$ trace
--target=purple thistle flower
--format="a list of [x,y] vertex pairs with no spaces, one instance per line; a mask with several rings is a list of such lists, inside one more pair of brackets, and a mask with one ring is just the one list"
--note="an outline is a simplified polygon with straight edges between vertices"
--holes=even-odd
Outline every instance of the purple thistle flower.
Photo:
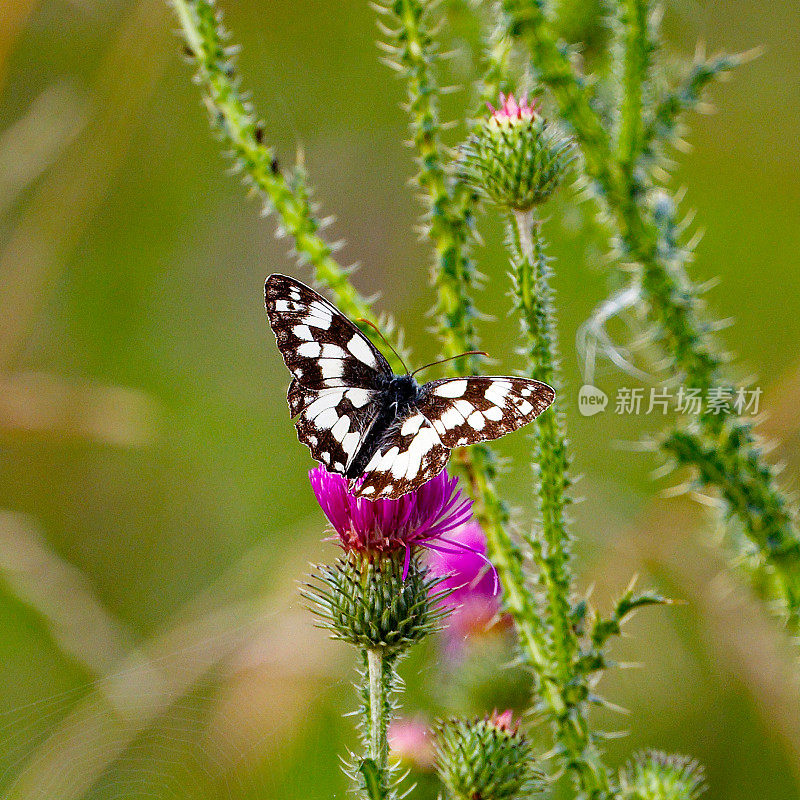
[[484,631],[499,614],[501,608],[496,572],[488,559],[485,535],[478,522],[471,520],[450,535],[449,547],[435,549],[428,559],[429,575],[442,578],[436,589],[450,591],[440,602],[451,609],[446,622],[446,629],[454,649],[459,649],[462,640],[472,634]]
[[308,472],[313,491],[322,509],[338,535],[339,543],[346,552],[381,554],[405,550],[403,580],[408,573],[413,547],[423,547],[433,550],[460,546],[448,539],[446,535],[460,528],[472,519],[472,502],[461,493],[457,486],[457,478],[452,478],[444,471],[417,489],[397,499],[370,500],[350,494],[348,481],[344,476],[329,472],[321,465]]

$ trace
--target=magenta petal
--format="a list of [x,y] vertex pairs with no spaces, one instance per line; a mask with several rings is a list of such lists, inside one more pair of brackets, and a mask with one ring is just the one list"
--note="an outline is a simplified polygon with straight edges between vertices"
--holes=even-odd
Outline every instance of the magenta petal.
[[345,550],[378,553],[405,550],[405,571],[409,568],[413,548],[427,545],[467,524],[472,518],[472,502],[460,493],[457,478],[451,478],[445,470],[417,489],[395,500],[387,499],[370,500],[353,496],[349,489],[349,483],[342,475],[330,473],[321,465],[310,471],[309,476],[313,491],[323,511],[336,531],[341,545]]

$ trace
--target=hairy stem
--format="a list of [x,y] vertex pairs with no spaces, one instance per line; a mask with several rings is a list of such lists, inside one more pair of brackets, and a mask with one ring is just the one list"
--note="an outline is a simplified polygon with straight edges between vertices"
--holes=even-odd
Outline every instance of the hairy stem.
[[632,180],[632,174],[642,150],[644,121],[643,87],[650,70],[650,59],[653,49],[649,35],[649,24],[648,19],[650,8],[649,0],[624,0],[621,4],[621,24],[623,43],[622,73],[620,84],[621,93],[619,119],[616,147],[616,156],[622,172],[630,184]]
[[[674,361],[673,370],[692,387],[706,391],[726,387],[721,371],[723,360],[712,339],[713,327],[701,318],[698,295],[683,267],[687,255],[676,245],[674,210],[666,193],[655,189],[635,173],[635,164],[653,153],[657,135],[673,133],[678,113],[695,104],[701,90],[714,75],[725,72],[735,64],[725,58],[694,67],[684,85],[657,104],[652,118],[644,123],[641,86],[647,61],[646,31],[642,26],[649,4],[639,0],[626,0],[627,47],[620,146],[613,152],[600,114],[594,107],[591,92],[561,47],[548,21],[543,0],[503,0],[507,33],[527,44],[536,72],[556,100],[562,119],[570,126],[581,149],[583,169],[614,228],[622,262],[635,263],[647,317],[658,333],[662,347]],[[704,484],[717,489],[743,524],[748,535],[780,577],[784,603],[791,619],[798,618],[797,599],[800,594],[800,539],[791,509],[756,443],[750,424],[733,413],[700,416],[694,431],[686,432],[693,447],[677,447],[673,437],[667,437],[664,448],[681,462],[695,468]],[[723,471],[703,462],[709,445],[723,453],[727,468]],[[737,497],[747,497],[748,502],[730,501]]]
[[368,754],[370,758],[374,760],[379,770],[383,772],[386,768],[388,754],[388,742],[387,738],[388,726],[386,683],[384,672],[387,667],[384,653],[378,650],[370,649],[366,651],[368,679],[369,703],[369,739]]
[[[407,79],[407,104],[413,141],[418,167],[417,180],[424,193],[427,231],[435,252],[434,279],[437,291],[436,309],[445,358],[476,349],[477,337],[474,325],[475,312],[471,296],[474,267],[469,255],[470,228],[472,219],[472,198],[450,176],[441,137],[439,92],[434,71],[435,51],[431,36],[426,27],[427,4],[418,0],[397,0],[379,9],[389,21],[393,36],[393,54]],[[468,363],[475,367],[474,356]]]
[[364,651],[364,684],[362,689],[364,756],[360,770],[363,780],[363,793],[365,800],[388,800],[392,795],[390,783],[390,771],[388,763],[388,731],[392,710],[390,694],[394,683],[394,658],[381,649],[371,648]]
[[[588,691],[585,675],[575,668],[580,646],[571,618],[570,540],[566,510],[569,501],[566,493],[569,486],[566,434],[558,394],[554,406],[538,418],[533,446],[540,531],[529,540],[545,595],[546,607],[548,670],[558,698],[556,704],[545,696],[558,743],[582,790],[592,797],[605,797],[610,791],[609,772],[603,763],[588,724],[586,702]],[[533,212],[516,211],[509,214],[508,228],[517,307],[525,337],[529,376],[547,383],[559,391],[560,380],[554,307],[550,282],[550,270],[538,221]]]
[[[478,339],[474,324],[475,311],[471,298],[473,268],[469,253],[473,200],[470,194],[452,180],[445,166],[440,135],[438,96],[434,74],[432,42],[424,27],[425,5],[417,0],[400,0],[381,9],[394,25],[395,56],[407,76],[410,122],[419,168],[418,181],[425,193],[428,229],[435,251],[434,279],[437,292],[436,315],[445,357],[478,349]],[[532,594],[525,580],[522,553],[507,531],[508,513],[494,486],[497,468],[492,451],[485,445],[480,444],[456,452],[454,462],[464,474],[475,504],[475,513],[486,534],[489,557],[497,568],[504,594],[505,604],[516,624],[527,658],[545,671],[544,641]],[[496,64],[495,77],[500,82],[508,52],[507,38],[498,32],[489,58]],[[474,359],[467,366],[474,370]]]

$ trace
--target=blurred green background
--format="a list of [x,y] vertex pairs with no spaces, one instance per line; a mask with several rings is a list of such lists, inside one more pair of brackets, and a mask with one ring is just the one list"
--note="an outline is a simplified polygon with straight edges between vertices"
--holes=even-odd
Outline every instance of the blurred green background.
[[[331,798],[347,794],[338,756],[355,743],[348,712],[355,707],[352,654],[314,629],[294,585],[311,561],[335,556],[306,480],[309,456],[296,440],[284,401],[287,380],[262,308],[263,278],[274,270],[304,277],[221,157],[181,52],[175,22],[162,0],[5,0],[0,13],[0,796],[12,798]],[[692,754],[707,767],[710,800],[781,800],[800,796],[800,686],[783,638],[743,585],[725,570],[713,518],[685,500],[656,500],[655,459],[624,446],[663,424],[655,417],[579,416],[574,399],[582,374],[574,344],[577,329],[610,290],[595,234],[581,227],[568,190],[562,192],[545,229],[553,242],[570,429],[582,503],[574,509],[579,583],[604,608],[636,572],[684,603],[637,616],[615,654],[643,668],[609,673],[601,693],[632,713],[603,712],[597,724],[629,734],[608,743],[609,760],[622,764],[635,749],[652,746]],[[765,47],[764,55],[712,92],[719,113],[693,120],[692,146],[676,176],[706,233],[692,274],[723,281],[709,296],[714,315],[737,319],[724,338],[740,358],[737,375],[756,374],[771,413],[764,430],[781,441],[773,457],[786,462],[785,483],[794,487],[800,465],[797,405],[800,398],[800,37],[800,8],[796,2],[668,2],[664,26],[671,48],[690,55],[699,39],[712,51]],[[413,230],[418,216],[400,82],[378,61],[373,11],[361,0],[228,0],[222,5],[241,52],[241,73],[285,163],[301,150],[324,212],[338,215],[331,236],[346,240],[341,259],[363,264],[354,281],[402,324],[417,365],[437,357],[425,314],[432,301],[426,249]],[[517,368],[499,228],[485,219],[479,261],[489,279],[478,305],[498,317],[483,324],[484,344],[504,371]],[[484,711],[503,698],[487,689],[478,699],[437,691],[440,655],[433,643],[404,666],[407,712]],[[504,439],[499,452],[511,460],[502,489],[524,525],[530,511],[526,437]],[[609,394],[636,382],[601,363],[594,381]],[[456,8],[449,34],[465,53],[471,31]],[[466,55],[450,63],[451,80],[469,78],[472,64]],[[463,113],[464,93],[447,98],[446,115]]]

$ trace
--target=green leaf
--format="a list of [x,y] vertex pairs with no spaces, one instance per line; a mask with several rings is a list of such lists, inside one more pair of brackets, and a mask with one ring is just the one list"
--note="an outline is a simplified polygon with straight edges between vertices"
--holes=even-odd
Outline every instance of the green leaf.
[[364,759],[359,766],[359,772],[364,776],[366,790],[368,795],[371,800],[384,800],[380,779],[380,773],[374,760],[370,759]]

